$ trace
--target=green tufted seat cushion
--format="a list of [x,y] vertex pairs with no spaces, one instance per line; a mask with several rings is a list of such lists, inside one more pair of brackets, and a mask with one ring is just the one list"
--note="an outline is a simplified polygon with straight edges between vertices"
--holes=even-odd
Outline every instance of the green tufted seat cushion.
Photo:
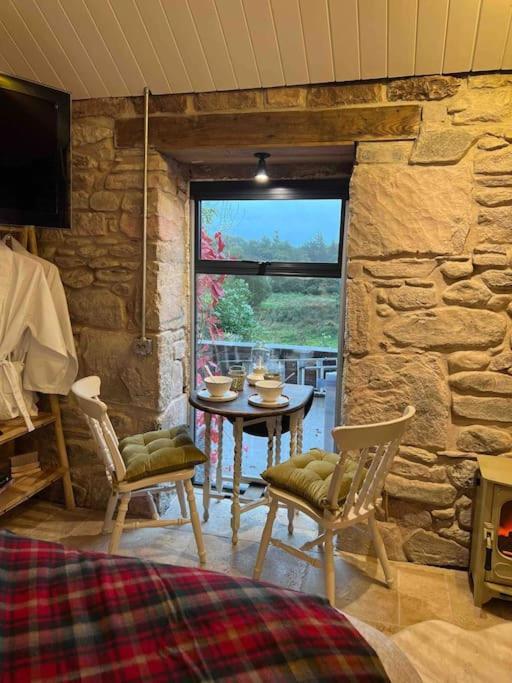
[[[311,449],[305,453],[291,458],[287,461],[267,469],[261,475],[265,481],[274,486],[297,496],[301,498],[320,510],[329,509],[327,496],[333,472],[339,459],[339,455],[318,449]],[[338,501],[341,505],[348,494],[352,480],[356,472],[357,462],[349,460],[341,482]]]
[[120,441],[119,448],[126,467],[126,481],[136,481],[148,477],[175,471],[187,469],[204,463],[207,459],[203,452],[196,447],[191,438],[187,426],[182,425],[171,429],[148,432],[127,437]]

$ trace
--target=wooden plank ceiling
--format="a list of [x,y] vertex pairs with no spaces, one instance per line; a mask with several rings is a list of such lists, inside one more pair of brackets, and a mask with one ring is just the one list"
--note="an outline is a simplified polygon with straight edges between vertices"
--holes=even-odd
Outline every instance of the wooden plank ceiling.
[[147,84],[154,94],[211,91],[459,72],[512,69],[511,0],[0,0],[0,71],[71,91],[74,98],[138,95]]

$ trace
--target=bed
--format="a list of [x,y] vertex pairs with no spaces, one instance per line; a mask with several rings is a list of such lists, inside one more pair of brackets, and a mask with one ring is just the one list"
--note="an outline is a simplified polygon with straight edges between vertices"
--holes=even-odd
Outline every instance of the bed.
[[124,681],[214,681],[250,683],[290,681],[335,681],[372,682],[389,680],[378,656],[356,627],[342,614],[329,607],[326,600],[251,580],[198,569],[159,564],[137,559],[70,550],[56,544],[23,538],[7,532],[0,532],[0,678],[1,682],[48,681]]

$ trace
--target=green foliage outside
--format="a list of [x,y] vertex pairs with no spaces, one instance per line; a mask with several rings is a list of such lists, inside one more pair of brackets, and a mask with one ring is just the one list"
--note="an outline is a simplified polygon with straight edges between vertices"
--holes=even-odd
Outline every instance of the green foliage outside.
[[227,278],[223,287],[225,293],[216,306],[215,313],[219,319],[221,328],[224,332],[225,338],[237,340],[247,341],[252,339],[256,328],[256,322],[253,308],[251,304],[251,293],[248,285],[245,280],[232,277]]
[[[266,343],[324,347],[337,349],[339,320],[338,301],[338,292],[339,284],[337,280],[305,278],[277,278],[227,276],[223,286],[224,293],[215,310],[226,338],[235,341],[250,341],[259,340]],[[274,291],[275,286],[289,282],[290,291]]]
[[[224,292],[214,311],[219,320],[219,327],[223,330],[225,339],[236,341],[260,341],[268,343],[323,347],[337,350],[339,325],[339,280],[322,278],[276,277],[250,276],[244,277],[226,276],[222,285]],[[337,243],[326,244],[320,233],[304,245],[296,246],[279,238],[277,233],[271,238],[265,236],[258,240],[249,240],[223,233],[226,245],[226,252],[233,258],[260,261],[307,262],[333,262],[337,260]]]
[[278,343],[295,345],[314,346],[337,349],[339,324],[338,297],[334,295],[313,295],[301,293],[284,294],[280,293],[272,293],[256,311],[256,315],[258,326],[258,338],[267,343]]

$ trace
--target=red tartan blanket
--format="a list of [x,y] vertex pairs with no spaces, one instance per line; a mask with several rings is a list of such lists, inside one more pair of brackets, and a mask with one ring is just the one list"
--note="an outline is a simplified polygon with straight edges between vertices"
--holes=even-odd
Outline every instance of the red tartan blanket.
[[136,559],[67,550],[60,545],[22,538],[6,532],[0,532],[0,678],[1,682],[70,681],[96,682],[175,681],[179,682],[214,681],[253,683],[291,681],[315,682],[332,681],[371,682],[388,680],[375,653],[352,625],[323,599],[242,578],[196,569],[153,563]]

